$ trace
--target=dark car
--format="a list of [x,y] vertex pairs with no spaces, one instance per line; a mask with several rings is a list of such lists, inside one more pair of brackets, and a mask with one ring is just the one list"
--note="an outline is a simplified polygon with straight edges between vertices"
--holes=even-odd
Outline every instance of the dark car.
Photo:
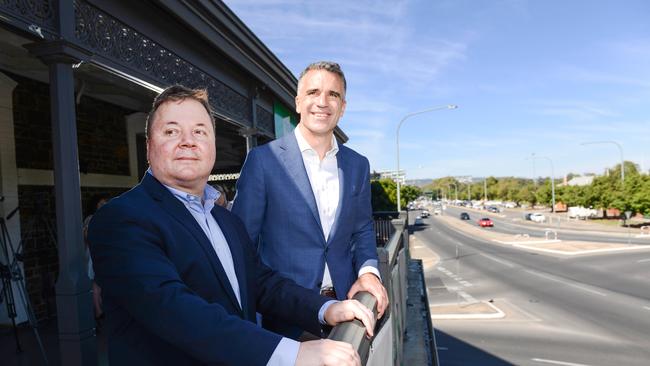
[[470,220],[470,215],[466,212],[462,212],[460,215],[460,219],[463,220]]
[[489,218],[483,218],[478,221],[478,225],[482,227],[493,227],[493,223],[491,219]]
[[532,213],[527,213],[524,215],[524,219],[527,220],[529,220],[530,222]]
[[488,208],[487,206],[487,210],[488,212],[497,213],[499,212],[499,209],[497,207],[493,206],[489,206]]

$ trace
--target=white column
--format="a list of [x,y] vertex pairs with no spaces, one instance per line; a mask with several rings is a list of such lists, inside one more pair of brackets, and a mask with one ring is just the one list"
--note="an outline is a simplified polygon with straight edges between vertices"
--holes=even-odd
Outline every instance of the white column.
[[[6,218],[18,205],[18,178],[15,151],[15,144],[13,110],[13,99],[12,94],[17,83],[0,71],[0,194],[4,199],[0,204],[0,217]],[[20,238],[20,215],[18,211],[10,220],[6,221],[8,233],[13,247],[17,248]],[[14,297],[17,316],[16,323],[28,321],[20,293],[13,282]],[[3,302],[0,306],[0,324],[11,324],[7,314],[6,306]],[[4,258],[4,253],[0,252],[0,261],[4,264],[14,260],[9,247],[9,258]],[[23,271],[22,262],[19,268]]]

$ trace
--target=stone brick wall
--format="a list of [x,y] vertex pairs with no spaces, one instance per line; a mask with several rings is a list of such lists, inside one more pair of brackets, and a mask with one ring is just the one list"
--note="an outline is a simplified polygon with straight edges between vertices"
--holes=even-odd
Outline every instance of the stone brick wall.
[[[80,173],[91,173],[121,175],[130,175],[127,136],[125,116],[134,112],[134,111],[87,97],[82,96],[77,108],[77,127]],[[14,126],[15,132],[17,168],[53,170],[52,147],[52,133],[50,119],[49,85],[13,74],[4,72],[18,83],[13,94]]]

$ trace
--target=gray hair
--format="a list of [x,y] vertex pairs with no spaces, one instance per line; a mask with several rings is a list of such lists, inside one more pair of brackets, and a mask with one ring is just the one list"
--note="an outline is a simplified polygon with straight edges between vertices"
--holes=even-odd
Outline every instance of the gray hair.
[[320,61],[309,64],[302,72],[299,77],[299,85],[304,76],[310,71],[315,70],[324,70],[336,74],[341,80],[343,84],[344,92],[346,92],[346,88],[347,86],[345,77],[343,72],[339,64],[334,62],[326,61]]

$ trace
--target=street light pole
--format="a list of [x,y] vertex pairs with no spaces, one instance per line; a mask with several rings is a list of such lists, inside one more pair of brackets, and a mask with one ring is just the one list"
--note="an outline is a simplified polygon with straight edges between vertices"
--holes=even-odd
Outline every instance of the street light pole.
[[401,210],[401,187],[400,166],[399,143],[399,135],[400,129],[402,125],[408,118],[421,114],[439,110],[448,109],[456,109],[459,107],[457,105],[453,105],[449,105],[441,106],[431,108],[416,112],[410,113],[404,116],[399,123],[396,130],[396,151],[397,169],[396,173],[397,193],[397,211],[400,212]]
[[533,182],[535,187],[536,185],[536,180],[535,165],[535,161],[534,156],[535,158],[535,153],[531,153],[532,168],[533,174]]
[[611,140],[607,140],[603,141],[593,141],[581,143],[580,145],[602,144],[613,144],[617,146],[620,154],[621,164],[621,181],[624,182],[625,174],[623,151],[622,147],[618,142]]
[[551,168],[551,177],[552,199],[552,211],[554,214],[555,210],[555,195],[554,174],[554,166],[553,162],[549,157],[543,156],[533,156],[530,158],[535,159],[543,159],[547,160],[550,164]]

